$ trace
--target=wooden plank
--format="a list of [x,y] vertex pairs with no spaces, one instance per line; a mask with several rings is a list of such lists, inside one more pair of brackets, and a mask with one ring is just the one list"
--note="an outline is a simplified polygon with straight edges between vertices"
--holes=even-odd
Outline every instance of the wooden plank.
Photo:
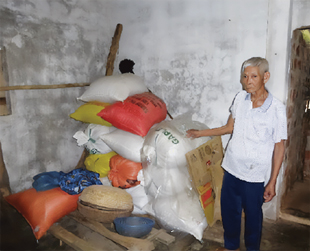
[[64,84],[46,85],[26,85],[8,86],[4,86],[0,87],[0,91],[4,91],[19,90],[23,90],[42,89],[54,89],[63,88],[78,87],[90,86],[90,83],[70,83],[68,84]]
[[162,229],[158,230],[154,228],[153,228],[151,232],[147,237],[146,239],[151,240],[156,240],[168,246],[175,241],[175,237],[167,233],[166,230]]
[[112,43],[110,49],[110,50],[107,61],[106,68],[106,76],[111,76],[113,73],[114,67],[114,63],[118,49],[119,49],[119,42],[123,28],[121,24],[117,24],[114,35],[112,39]]
[[7,87],[8,83],[8,75],[6,59],[6,52],[5,47],[0,47],[0,102],[0,114],[1,116],[6,115],[10,115],[11,113],[10,101],[9,94],[7,94],[3,91],[1,91],[1,88],[3,88]]
[[78,237],[65,229],[59,225],[55,224],[53,225],[52,225],[48,231],[57,238],[64,242],[73,248],[78,251],[97,251],[97,248],[95,247],[90,243]]
[[5,165],[3,158],[2,148],[1,141],[0,143],[0,197],[4,197],[10,195],[11,193],[10,185],[9,182],[9,178]]
[[68,216],[87,227],[94,231],[95,231],[116,243],[130,250],[143,251],[150,251],[155,249],[154,243],[146,239],[141,239],[119,235],[118,233],[112,232],[106,228],[103,224],[92,220],[87,219],[81,215],[78,211],[75,211],[68,215]]
[[86,158],[89,154],[87,149],[85,147],[78,162],[75,168],[76,169],[80,168],[85,167],[84,163]]
[[109,239],[81,224],[77,222],[73,219],[70,217],[66,216],[59,220],[58,223],[59,225],[72,233],[78,237],[90,243],[99,250],[102,251],[123,251],[127,250],[127,249],[117,244]]

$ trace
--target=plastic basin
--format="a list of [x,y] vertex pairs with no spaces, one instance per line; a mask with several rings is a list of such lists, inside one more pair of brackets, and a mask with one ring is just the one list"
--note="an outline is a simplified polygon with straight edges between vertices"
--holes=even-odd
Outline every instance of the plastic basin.
[[144,236],[150,233],[155,223],[155,221],[146,217],[119,217],[115,219],[114,218],[114,223],[116,231],[121,235],[126,236],[139,238]]

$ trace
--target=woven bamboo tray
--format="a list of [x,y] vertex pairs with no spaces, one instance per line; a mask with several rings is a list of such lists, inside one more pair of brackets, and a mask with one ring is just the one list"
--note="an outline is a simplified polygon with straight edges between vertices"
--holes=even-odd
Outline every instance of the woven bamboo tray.
[[89,219],[104,223],[112,223],[116,217],[126,217],[130,216],[133,210],[133,206],[131,209],[115,209],[111,208],[97,207],[93,204],[86,203],[82,201],[78,201],[78,211],[85,217]]

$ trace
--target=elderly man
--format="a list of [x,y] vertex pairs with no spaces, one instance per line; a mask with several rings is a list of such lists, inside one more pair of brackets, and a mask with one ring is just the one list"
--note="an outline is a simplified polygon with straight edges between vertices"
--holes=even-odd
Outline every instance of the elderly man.
[[225,171],[223,181],[221,200],[222,222],[223,222],[225,247],[217,249],[220,250],[239,250],[240,242],[241,220],[242,210],[244,210],[245,216],[245,243],[247,250],[259,250],[261,238],[262,224],[263,219],[262,208],[263,202],[269,202],[276,194],[276,182],[283,159],[285,147],[284,142],[287,138],[287,132],[286,111],[285,106],[268,91],[265,86],[270,77],[268,60],[258,57],[254,57],[247,60],[242,64],[240,81],[244,90],[239,92],[235,97],[230,109],[230,115],[227,124],[221,127],[212,129],[202,130],[201,131],[192,129],[187,131],[187,136],[193,138],[204,136],[214,136],[228,134],[232,134],[226,150],[222,165]]

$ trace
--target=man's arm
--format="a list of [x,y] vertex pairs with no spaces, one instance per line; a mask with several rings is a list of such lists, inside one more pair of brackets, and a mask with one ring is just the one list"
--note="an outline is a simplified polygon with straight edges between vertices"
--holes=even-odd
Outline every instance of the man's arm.
[[277,178],[281,167],[284,155],[285,148],[284,143],[286,141],[282,140],[281,141],[281,142],[276,143],[274,149],[273,157],[272,162],[272,170],[270,179],[266,187],[265,188],[264,196],[265,202],[268,202],[272,200],[272,199],[276,194],[275,190]]
[[233,132],[234,124],[234,119],[233,119],[231,114],[230,113],[227,124],[221,127],[217,128],[201,130],[197,130],[193,129],[187,131],[187,137],[191,138],[195,138],[207,136],[220,136],[226,134],[230,134]]

